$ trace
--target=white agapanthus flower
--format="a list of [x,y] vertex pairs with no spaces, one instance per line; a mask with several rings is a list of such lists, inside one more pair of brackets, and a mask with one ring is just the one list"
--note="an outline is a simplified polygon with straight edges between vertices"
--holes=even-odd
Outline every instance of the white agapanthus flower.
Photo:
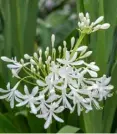
[[64,109],[64,107],[63,106],[59,106],[59,104],[58,104],[54,102],[55,103],[52,103],[49,105],[48,106],[49,109],[48,110],[46,113],[41,115],[37,115],[38,118],[46,118],[46,121],[44,125],[44,128],[47,129],[52,122],[52,116],[56,121],[61,122],[65,122],[55,114],[61,113]]
[[38,99],[39,101],[39,97],[35,97],[38,93],[39,88],[37,87],[39,86],[37,86],[33,88],[31,93],[29,93],[28,88],[25,84],[24,89],[25,95],[21,95],[17,96],[21,99],[23,100],[21,101],[20,102],[20,103],[15,106],[20,107],[21,106],[28,105],[31,109],[31,113],[37,114],[37,109],[35,105],[39,104]]
[[10,83],[7,84],[7,90],[5,90],[1,88],[0,87],[0,92],[4,94],[5,95],[0,96],[0,99],[5,99],[10,102],[10,107],[13,108],[14,108],[15,103],[14,102],[15,100],[19,101],[21,100],[17,98],[19,97],[17,97],[20,93],[17,88],[18,88],[18,87],[20,83],[19,82],[17,83],[16,84],[13,88],[10,88]]
[[[84,13],[79,13],[80,22],[78,22],[79,28],[81,35],[75,45],[75,41],[76,40],[73,36],[71,39],[71,46],[70,51],[67,47],[67,42],[63,40],[63,50],[61,45],[56,50],[54,47],[55,39],[55,35],[52,35],[51,39],[52,43],[52,51],[48,46],[44,52],[40,49],[31,56],[27,54],[24,55],[24,59],[21,59],[20,62],[15,58],[10,59],[4,56],[0,57],[3,61],[8,62],[8,67],[11,71],[13,76],[19,80],[19,81],[12,89],[9,82],[7,86],[7,90],[0,88],[1,96],[0,94],[0,99],[5,99],[10,102],[11,109],[15,106],[20,107],[25,106],[29,108],[31,113],[35,114],[36,117],[45,119],[44,129],[47,129],[51,124],[53,119],[59,122],[63,122],[65,121],[56,115],[64,111],[64,109],[68,109],[72,113],[76,108],[79,117],[83,109],[87,113],[95,108],[98,109],[102,108],[100,105],[100,101],[107,98],[112,96],[112,90],[114,87],[110,84],[111,78],[104,75],[102,77],[98,77],[98,73],[99,69],[95,62],[87,62],[89,61],[88,57],[92,55],[92,51],[88,51],[88,46],[82,45],[84,46],[79,46],[85,34],[89,34],[96,31],[100,29],[105,29],[109,28],[110,24],[106,23],[102,24],[98,24],[103,20],[104,17],[99,17],[95,22],[91,22],[88,12],[84,17]],[[19,85],[23,80],[25,83],[24,89],[24,93],[17,89]],[[23,79],[19,72],[23,70]],[[45,62],[43,59],[43,54],[45,54]],[[28,87],[30,83],[33,88],[32,88]],[[16,100],[16,105],[15,103]]]

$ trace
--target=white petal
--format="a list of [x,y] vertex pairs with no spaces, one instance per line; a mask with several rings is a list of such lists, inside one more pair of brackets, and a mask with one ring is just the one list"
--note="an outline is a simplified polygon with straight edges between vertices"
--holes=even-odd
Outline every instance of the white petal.
[[28,90],[28,88],[25,84],[24,89],[24,91],[26,95],[29,95],[30,94]]
[[77,61],[69,64],[74,65],[81,65],[85,62],[82,60]]
[[59,63],[64,64],[64,61],[61,59],[58,58],[56,59]]
[[72,109],[71,105],[68,101],[66,97],[63,98],[63,104],[64,102],[67,106],[67,109],[68,107],[71,112],[72,110]]
[[9,93],[1,96],[0,95],[0,99],[4,99],[8,97],[9,97]]
[[15,94],[16,96],[20,98],[24,98],[24,95],[20,92],[17,90],[16,89]]
[[109,90],[111,90],[115,87],[112,85],[108,85],[107,88]]
[[77,52],[75,52],[73,56],[70,60],[69,62],[72,62],[76,60],[77,56]]
[[41,80],[38,80],[36,81],[39,86],[44,87],[48,85]]
[[11,70],[12,72],[13,77],[20,78],[18,75],[18,74],[20,71],[20,69],[13,69]]
[[49,113],[44,113],[46,114],[40,114],[36,115],[36,117],[41,118],[47,118],[48,114]]
[[88,69],[88,73],[93,77],[97,77],[98,76],[96,72],[89,70]]
[[10,107],[13,108],[14,108],[14,97],[16,96],[12,95],[10,102]]
[[52,122],[52,115],[50,114],[46,121],[45,125],[44,123],[44,128],[47,129]]
[[7,67],[11,69],[16,69],[20,67],[20,66],[12,64],[8,64]]
[[37,110],[35,106],[32,102],[29,103],[31,110],[31,111],[33,114],[37,114]]
[[102,81],[103,83],[103,85],[108,85],[111,80],[111,77],[107,78],[106,77],[104,81]]
[[15,96],[15,100],[20,103],[21,102],[23,101],[20,99],[16,96]]
[[57,108],[54,112],[56,113],[60,113],[64,110],[64,106],[61,106]]
[[28,102],[28,100],[24,100],[26,101],[23,101],[20,103],[16,105],[18,107],[26,105]]
[[54,114],[53,115],[54,119],[59,122],[63,123],[65,121],[63,120]]
[[99,103],[94,99],[92,99],[94,104],[98,110],[99,109],[100,109]]
[[34,96],[37,94],[39,89],[37,85],[36,87],[34,87],[31,94]]
[[1,93],[5,93],[9,92],[9,90],[5,90],[1,88],[0,87],[0,91]]

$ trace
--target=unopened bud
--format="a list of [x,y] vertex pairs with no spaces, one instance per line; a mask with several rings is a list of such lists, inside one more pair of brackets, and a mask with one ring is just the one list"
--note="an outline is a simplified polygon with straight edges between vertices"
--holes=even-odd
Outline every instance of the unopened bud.
[[53,33],[51,37],[52,47],[54,47],[55,39],[55,35]]
[[34,58],[37,59],[38,59],[38,56],[36,52],[34,54]]
[[42,55],[42,50],[40,48],[39,52],[40,58]]
[[100,16],[94,23],[94,25],[95,25],[101,22],[102,20],[103,22],[104,16]]
[[32,59],[30,60],[31,64],[36,65],[36,62]]
[[24,60],[22,59],[20,60],[21,64],[24,64]]
[[28,60],[32,57],[27,54],[24,54],[24,58]]
[[100,29],[107,29],[111,26],[110,25],[109,23],[105,23],[101,25]]
[[71,48],[73,48],[75,42],[75,38],[73,36],[71,39]]

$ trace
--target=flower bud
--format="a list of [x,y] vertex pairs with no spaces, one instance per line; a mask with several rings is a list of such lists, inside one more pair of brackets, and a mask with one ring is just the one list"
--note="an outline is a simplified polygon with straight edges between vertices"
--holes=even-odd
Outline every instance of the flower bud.
[[67,41],[63,41],[64,48],[66,48],[67,43],[65,42]]
[[92,32],[94,32],[100,29],[101,25],[96,25],[98,26],[95,26]]
[[58,48],[59,53],[61,53],[62,47],[60,45]]
[[2,56],[1,59],[6,62],[11,62],[13,61],[5,56]]
[[100,29],[107,29],[111,26],[110,25],[109,23],[105,23],[101,25]]
[[22,59],[20,60],[21,64],[24,64],[24,60]]
[[75,42],[75,38],[73,36],[71,39],[71,48],[73,48]]
[[104,18],[105,17],[101,16],[94,22],[94,26],[95,25],[101,22],[101,20],[102,22]]
[[32,57],[27,54],[24,54],[24,58],[28,60]]
[[52,47],[54,47],[55,39],[55,35],[53,33],[51,37]]
[[42,55],[42,49],[39,49],[39,54],[41,58]]
[[36,65],[36,62],[32,59],[30,60],[31,64]]
[[84,17],[84,14],[83,13],[79,13],[80,22],[81,21],[82,21]]
[[87,12],[86,14],[86,18],[89,19],[90,17],[89,18],[89,13]]
[[34,58],[37,59],[38,59],[38,56],[36,52],[34,54]]

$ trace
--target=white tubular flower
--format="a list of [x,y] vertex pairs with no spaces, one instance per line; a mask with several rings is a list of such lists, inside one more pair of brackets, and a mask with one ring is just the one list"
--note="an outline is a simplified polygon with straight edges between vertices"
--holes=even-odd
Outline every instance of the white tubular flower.
[[43,114],[36,115],[36,117],[41,118],[46,118],[46,123],[44,124],[44,128],[47,129],[50,125],[52,122],[52,118],[53,118],[57,121],[63,123],[64,121],[56,115],[55,114],[61,113],[64,109],[64,107],[63,106],[59,106],[59,104],[58,104],[54,102],[54,104],[53,102],[50,106],[49,104],[48,107],[49,109],[47,113]]
[[15,99],[18,100],[17,98],[20,93],[17,89],[20,83],[19,82],[12,88],[10,88],[10,83],[7,84],[7,90],[5,90],[1,88],[0,87],[0,92],[5,94],[1,96],[0,95],[0,99],[5,99],[10,102],[10,107],[13,108],[14,108],[14,103]]
[[91,23],[90,21],[90,17],[88,13],[87,12],[85,16],[83,13],[79,13],[79,17],[80,21],[78,23],[79,29],[82,33],[91,34],[89,33],[94,32],[100,29],[107,29],[111,26],[110,25],[109,23],[99,24],[100,23],[103,21],[104,17],[102,16],[99,17],[96,21]]
[[20,107],[25,105],[28,105],[31,109],[31,113],[36,114],[37,114],[37,109],[35,105],[39,104],[38,100],[40,99],[38,97],[34,97],[38,94],[39,87],[38,89],[38,86],[34,87],[32,90],[31,94],[29,93],[28,88],[25,84],[24,89],[25,95],[19,95],[18,97],[22,99],[23,99],[20,103],[15,106]]

